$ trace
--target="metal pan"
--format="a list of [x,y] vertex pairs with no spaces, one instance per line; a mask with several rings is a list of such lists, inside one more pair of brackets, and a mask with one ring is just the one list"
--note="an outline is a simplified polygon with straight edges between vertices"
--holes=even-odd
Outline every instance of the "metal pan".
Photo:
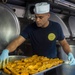
[[[62,65],[63,64],[59,64],[59,65],[53,67],[49,69],[47,69],[43,71],[39,72],[35,74],[32,75],[38,75],[42,73],[44,73],[53,69],[58,67]],[[2,71],[0,71],[0,75],[9,75],[7,74]]]
[[[13,61],[18,60],[24,58],[29,58],[26,56],[9,56],[9,61]],[[42,71],[35,74],[32,75],[36,75],[47,72],[48,71],[58,67],[62,65],[63,64],[59,64],[59,65],[53,67]],[[2,71],[0,71],[0,75],[9,75],[7,74],[6,74]]]

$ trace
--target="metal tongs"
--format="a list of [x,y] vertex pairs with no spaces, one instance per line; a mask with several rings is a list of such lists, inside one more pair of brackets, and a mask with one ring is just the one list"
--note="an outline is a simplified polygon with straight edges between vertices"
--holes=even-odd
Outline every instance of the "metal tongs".
[[8,57],[7,59],[3,60],[4,61],[0,60],[0,69],[3,69],[4,68],[7,63],[8,65],[9,59]]

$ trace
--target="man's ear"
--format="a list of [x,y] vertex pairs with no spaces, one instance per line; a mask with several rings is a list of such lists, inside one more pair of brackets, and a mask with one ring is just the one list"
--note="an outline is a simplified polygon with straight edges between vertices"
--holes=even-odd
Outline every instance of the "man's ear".
[[50,12],[48,15],[50,19]]
[[50,17],[50,13],[48,13],[48,20]]

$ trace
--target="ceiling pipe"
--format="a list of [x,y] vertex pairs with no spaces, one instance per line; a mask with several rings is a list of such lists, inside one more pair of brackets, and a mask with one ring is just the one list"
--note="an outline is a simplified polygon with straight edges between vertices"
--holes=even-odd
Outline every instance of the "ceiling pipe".
[[[51,11],[62,14],[70,15],[74,15],[75,17],[75,9],[70,8],[63,5],[61,5],[54,3],[50,2],[51,6]],[[55,9],[57,10],[54,10]],[[64,11],[65,11],[65,12],[64,13]]]

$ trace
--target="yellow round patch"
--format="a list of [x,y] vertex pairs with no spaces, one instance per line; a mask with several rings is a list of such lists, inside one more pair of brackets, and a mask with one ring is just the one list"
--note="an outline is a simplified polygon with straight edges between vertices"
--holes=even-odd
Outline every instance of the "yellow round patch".
[[48,39],[51,41],[53,41],[56,37],[54,33],[50,33],[48,36]]

